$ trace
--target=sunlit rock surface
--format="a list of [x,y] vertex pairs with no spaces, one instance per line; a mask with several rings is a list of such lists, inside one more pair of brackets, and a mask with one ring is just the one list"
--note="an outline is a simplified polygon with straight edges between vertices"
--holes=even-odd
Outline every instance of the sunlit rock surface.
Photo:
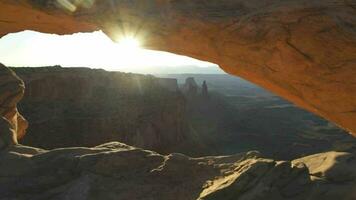
[[356,29],[355,0],[289,0],[285,1],[273,0],[233,0],[214,1],[210,0],[199,1],[177,0],[145,0],[75,1],[65,0],[61,1],[51,0],[38,1],[34,0],[21,1],[3,0],[0,3],[0,35],[28,29],[51,33],[66,34],[78,32],[86,32],[101,29],[113,39],[117,40],[124,35],[136,35],[149,48],[173,52],[216,63],[227,72],[237,75],[260,85],[276,93],[306,109],[333,121],[350,132],[356,133],[356,86],[355,82],[356,68]]
[[295,164],[300,162],[305,163],[309,170],[310,175],[311,179],[315,184],[317,189],[311,193],[311,197],[317,199],[349,199],[351,200],[356,198],[356,158],[355,153],[337,152],[326,152],[312,155],[297,159],[291,162]]

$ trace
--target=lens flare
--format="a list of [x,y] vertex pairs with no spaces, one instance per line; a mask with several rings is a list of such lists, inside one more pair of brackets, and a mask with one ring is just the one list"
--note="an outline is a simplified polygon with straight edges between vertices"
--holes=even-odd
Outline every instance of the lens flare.
[[118,45],[121,49],[128,50],[133,50],[138,49],[140,48],[140,44],[139,40],[133,37],[125,37],[123,38],[118,41]]

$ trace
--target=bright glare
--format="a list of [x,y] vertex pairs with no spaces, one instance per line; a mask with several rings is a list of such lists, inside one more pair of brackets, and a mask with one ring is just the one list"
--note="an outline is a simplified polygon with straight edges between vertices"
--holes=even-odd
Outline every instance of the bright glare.
[[140,44],[139,40],[133,37],[125,37],[120,40],[119,40],[118,44],[120,48],[122,48],[124,50],[134,50],[140,48]]
[[52,34],[45,34],[32,31],[24,31],[18,33],[6,35],[0,39],[0,62],[9,66],[29,66],[33,67],[40,66],[45,66],[60,65],[64,67],[81,67],[102,68],[108,70],[142,73],[158,73],[158,69],[166,71],[170,71],[167,69],[182,69],[181,66],[192,66],[200,68],[205,68],[209,66],[217,66],[211,63],[201,61],[184,56],[180,56],[165,52],[147,50],[140,47],[140,42],[137,38],[131,37],[127,37],[123,38],[116,43],[106,36],[103,32],[99,31],[91,33],[82,33],[60,36]]

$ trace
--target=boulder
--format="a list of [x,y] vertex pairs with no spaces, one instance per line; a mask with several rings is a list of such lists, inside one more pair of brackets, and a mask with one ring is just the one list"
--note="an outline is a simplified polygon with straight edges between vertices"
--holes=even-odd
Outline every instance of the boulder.
[[24,94],[24,84],[22,80],[18,78],[14,72],[0,63],[0,128],[0,149],[1,149],[13,144],[17,144],[17,140],[23,137],[28,126],[27,122],[17,110],[17,104],[21,99]]

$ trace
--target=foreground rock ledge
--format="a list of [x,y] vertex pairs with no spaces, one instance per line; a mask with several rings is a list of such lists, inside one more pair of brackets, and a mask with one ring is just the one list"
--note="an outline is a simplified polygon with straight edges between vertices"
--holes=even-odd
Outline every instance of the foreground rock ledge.
[[304,108],[334,122],[356,135],[356,11],[356,2],[352,0],[288,0],[284,1],[276,0],[205,0],[201,1],[189,0],[96,0],[89,1],[57,0],[23,0],[19,1],[3,0],[0,3],[0,36],[10,33],[28,29],[49,33],[66,34],[78,32],[89,32],[101,29],[115,41],[124,35],[134,35],[142,40],[148,48],[168,51],[189,56],[219,64],[225,71],[242,77],[260,85],[278,94]]
[[[286,199],[290,200],[319,199],[341,199],[350,200],[356,197],[356,189],[355,175],[356,160],[352,154],[331,152],[315,155],[291,162],[287,161],[277,161],[261,157],[258,152],[250,152],[227,156],[222,156],[191,158],[181,154],[162,155],[116,142],[112,142],[92,148],[82,148],[78,147],[58,149],[49,151],[20,145],[16,145],[0,153],[0,199],[53,199],[57,200],[68,199],[98,199],[115,200],[119,199],[154,200],[221,200],[240,199],[247,200],[268,199],[279,200]],[[325,168],[320,168],[321,157],[330,163]],[[313,172],[312,179],[309,175],[308,168],[300,161],[306,161],[309,171]]]

